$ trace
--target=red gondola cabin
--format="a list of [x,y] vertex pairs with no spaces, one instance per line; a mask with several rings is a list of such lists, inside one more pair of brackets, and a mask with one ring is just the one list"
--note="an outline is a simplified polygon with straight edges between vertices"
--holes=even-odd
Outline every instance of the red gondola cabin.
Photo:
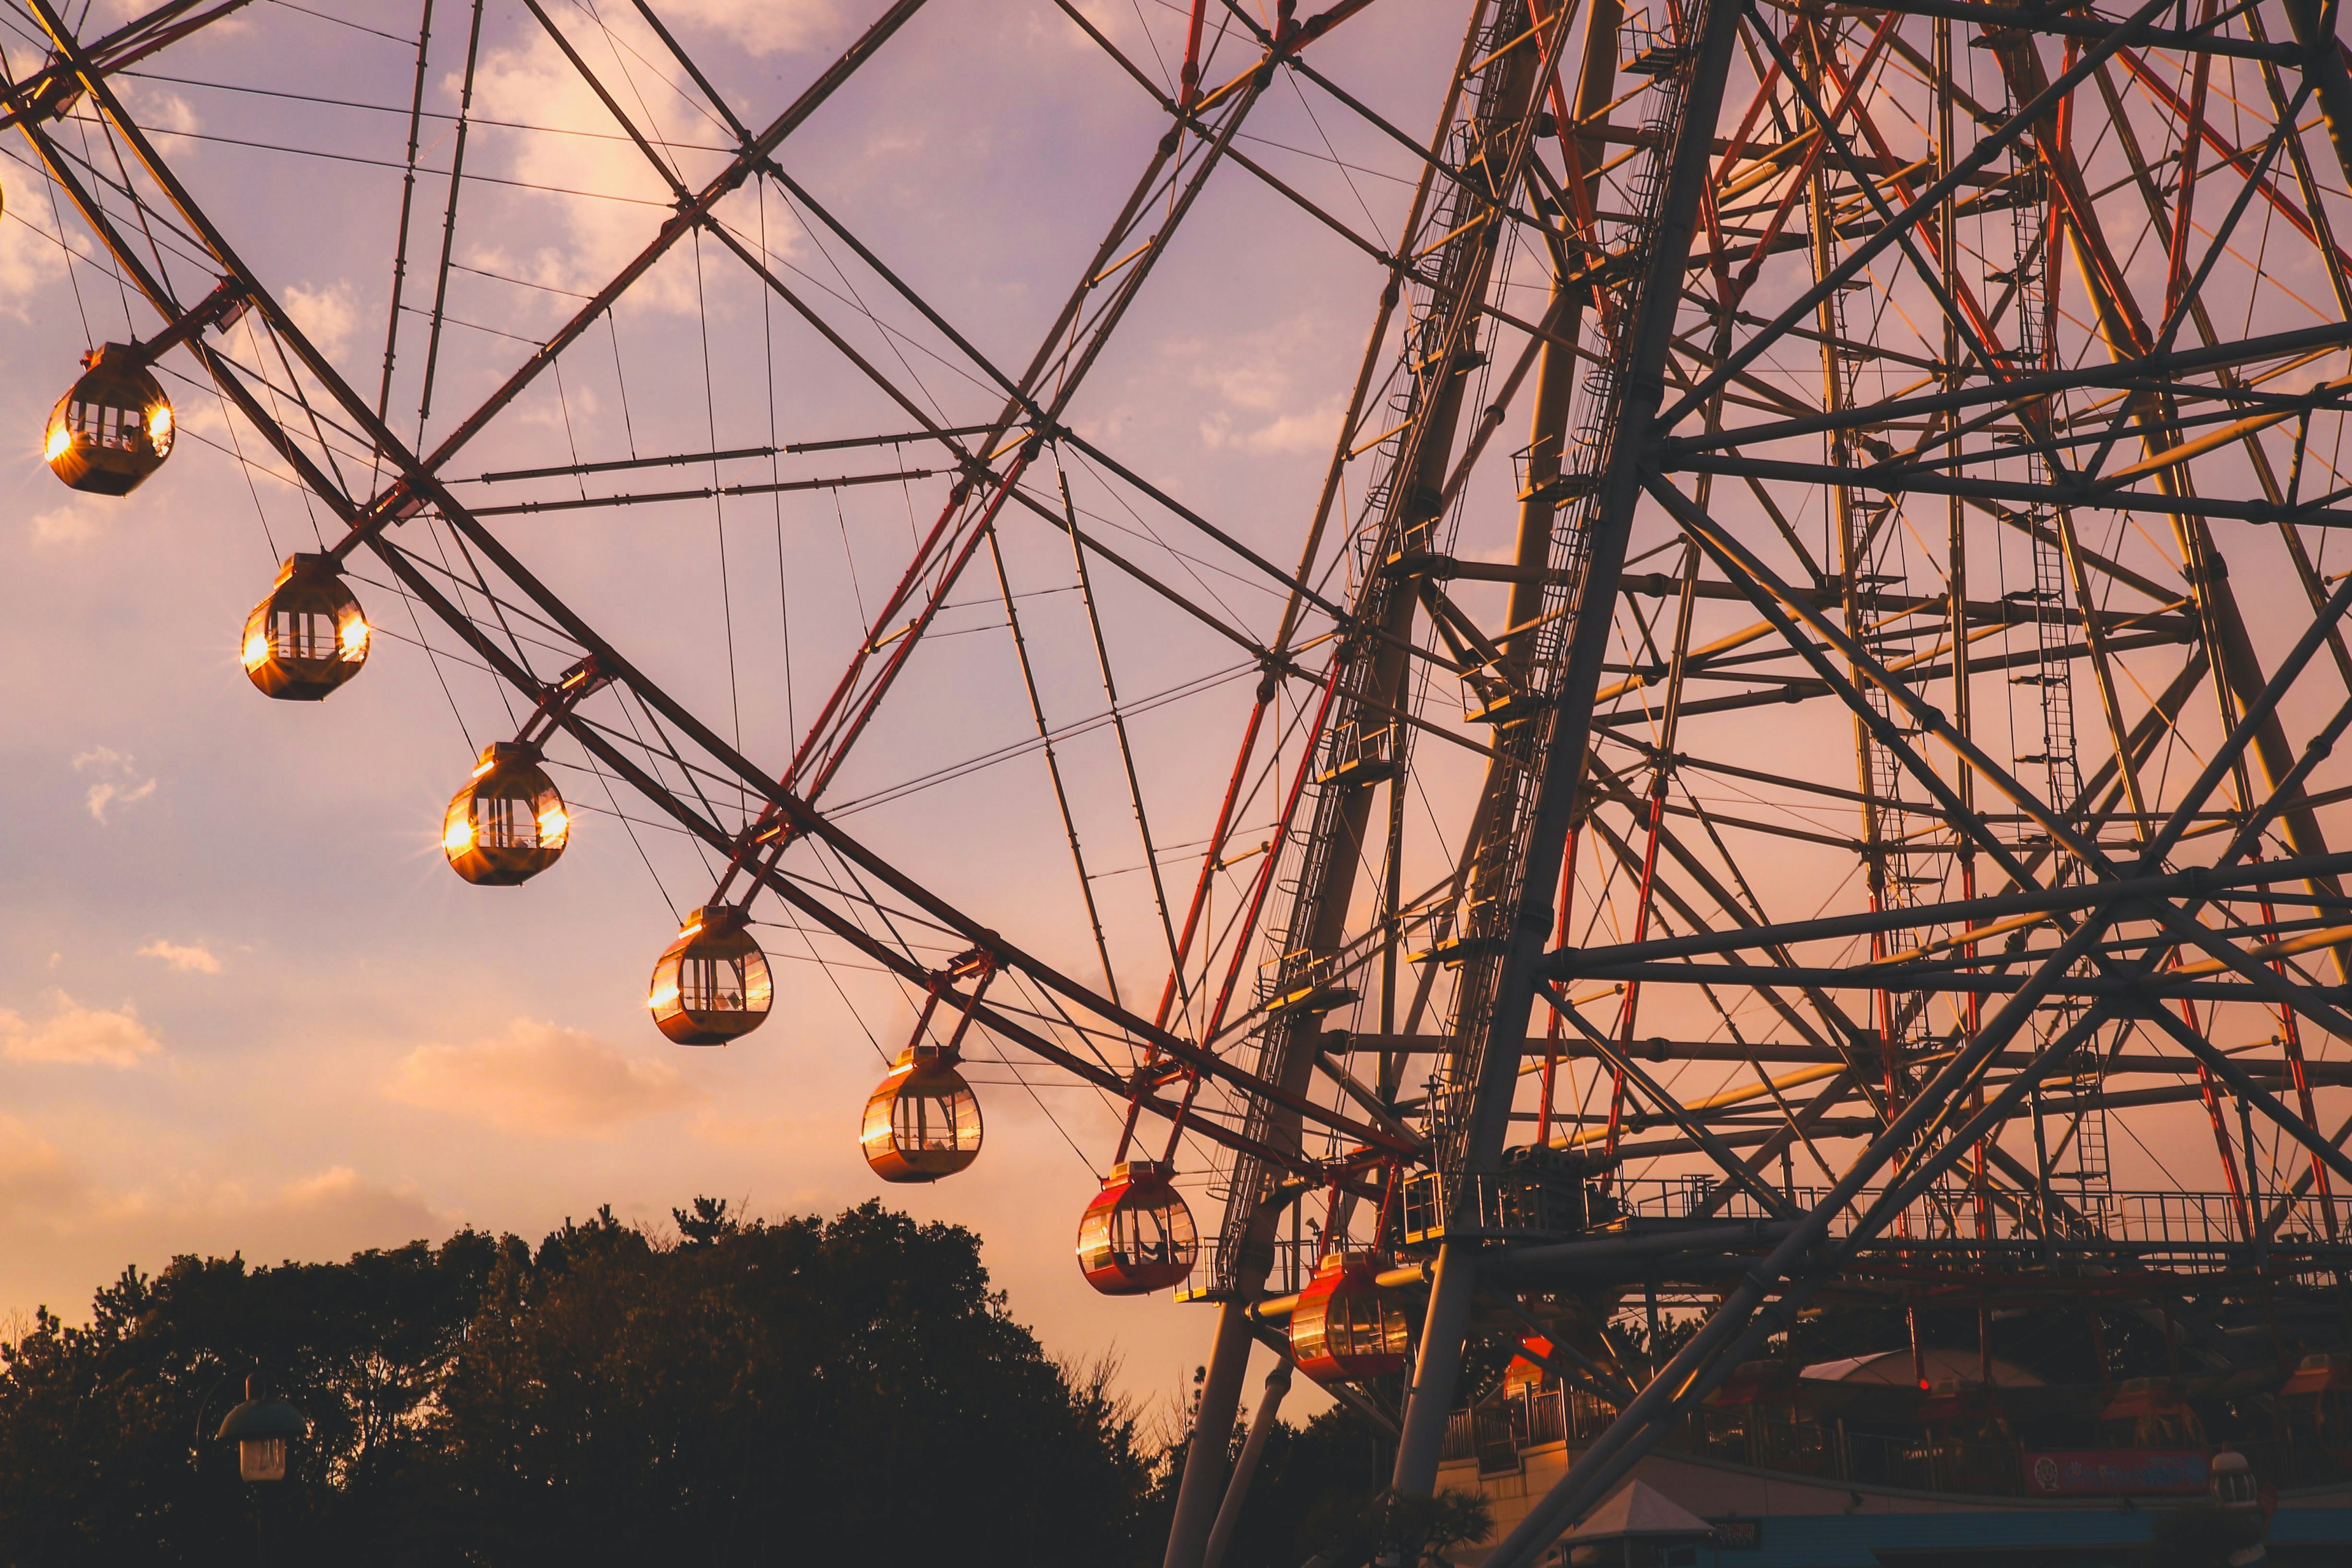
[[1380,1260],[1373,1253],[1336,1251],[1323,1258],[1313,1279],[1300,1290],[1288,1324],[1293,1355],[1297,1369],[1320,1382],[1355,1381],[1389,1375],[1402,1370],[1408,1350],[1410,1327],[1399,1291],[1379,1284]]
[[2304,1468],[2315,1474],[2352,1468],[2352,1355],[2319,1353],[2304,1356],[2295,1371],[2278,1391],[2292,1441]]
[[1197,1251],[1197,1237],[1187,1205],[1171,1184],[1172,1168],[1163,1162],[1136,1161],[1117,1165],[1083,1216],[1076,1249],[1087,1281],[1104,1295],[1139,1295],[1174,1287],[1189,1278]]

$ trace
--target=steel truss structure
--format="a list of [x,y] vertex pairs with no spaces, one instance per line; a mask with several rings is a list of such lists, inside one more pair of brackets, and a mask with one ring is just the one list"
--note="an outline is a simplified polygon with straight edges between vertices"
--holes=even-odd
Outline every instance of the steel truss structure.
[[[117,75],[244,5],[180,0],[89,40],[48,0],[21,0],[42,58],[8,62],[5,124],[226,400],[343,530],[327,553],[426,611],[597,773],[633,791],[718,868],[707,904],[750,904],[1122,1107],[1121,1159],[1152,1124],[1222,1203],[1189,1289],[1217,1316],[1196,1431],[1231,1430],[1253,1346],[1272,1343],[1318,1253],[1371,1247],[1421,1313],[1409,1376],[1336,1391],[1396,1435],[1395,1488],[1429,1490],[1470,1345],[1568,1321],[1593,1331],[1562,1375],[1607,1395],[1617,1416],[1487,1561],[1522,1568],[1822,1290],[1903,1304],[2095,1281],[2189,1326],[2196,1355],[2247,1365],[2238,1317],[2342,1280],[2352,1123],[2320,1112],[2352,1079],[2352,853],[2330,848],[2333,748],[2352,722],[2351,573],[2326,569],[2329,531],[2352,521],[2341,447],[2352,364],[2352,85],[2335,0],[2145,0],[2127,7],[1680,0],[1629,20],[1612,0],[1473,0],[1430,135],[1401,131],[1326,71],[1327,39],[1378,31],[1388,5],[1341,0],[1313,15],[1193,0],[1168,83],[1073,4],[1053,0],[1166,128],[1028,362],[1000,366],[808,192],[792,139],[925,8],[896,0],[771,120],[742,121],[646,0],[635,9],[732,145],[694,167],[550,6],[521,4],[663,184],[668,210],[641,250],[427,448],[390,423],[420,109],[412,110],[391,330],[374,396],[324,355],[189,191],[118,93]],[[1072,426],[1091,373],[1212,185],[1247,184],[1370,269],[1374,321],[1297,556],[1271,557]],[[786,763],[756,761],[536,575],[503,519],[585,508],[928,482],[937,510]],[[722,249],[904,416],[903,434],[505,471],[503,484],[914,443],[938,456],[893,471],[489,504],[451,468],[675,250]],[[826,797],[986,550],[1077,880],[1083,921],[1035,934],[949,898],[845,829]],[[1019,528],[1067,546],[1144,858],[1157,999],[1127,997],[1040,692],[1002,542]],[[1128,592],[1256,675],[1229,785],[1204,833],[1172,836],[1136,761],[1097,594]],[[951,421],[743,226],[742,201],[774,191],[985,395]],[[1400,159],[1411,196],[1392,234],[1365,233],[1275,168],[1244,126],[1279,89],[1336,108]],[[1260,626],[1142,555],[1073,494],[1073,472],[1184,536],[1183,558],[1274,590],[1280,612]],[[1187,1454],[1169,1568],[1216,1557],[1220,1507],[1247,1486],[1215,1442]],[[2200,1217],[2179,1231],[2117,1179],[2135,1125],[2178,1104],[2211,1147],[2140,1162]],[[1672,1357],[1651,1360],[1613,1327],[1632,1291],[1661,1284],[1700,1321]],[[421,396],[429,408],[466,142],[460,120]],[[186,322],[227,291],[275,363]],[[1513,1204],[1529,1169],[1569,1170],[1575,1219]]]

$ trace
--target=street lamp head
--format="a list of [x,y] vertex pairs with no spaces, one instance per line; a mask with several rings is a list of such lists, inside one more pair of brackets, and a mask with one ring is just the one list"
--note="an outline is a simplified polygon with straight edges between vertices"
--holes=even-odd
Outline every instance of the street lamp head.
[[274,1482],[285,1479],[289,1441],[309,1436],[311,1424],[308,1417],[292,1406],[268,1398],[266,1375],[257,1369],[246,1378],[246,1399],[229,1411],[216,1436],[219,1440],[236,1440],[239,1447],[240,1475],[247,1482]]

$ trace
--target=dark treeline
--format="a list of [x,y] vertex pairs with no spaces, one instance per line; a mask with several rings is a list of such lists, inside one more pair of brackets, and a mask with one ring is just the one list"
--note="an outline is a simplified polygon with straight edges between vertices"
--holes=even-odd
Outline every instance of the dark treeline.
[[[1150,1440],[1107,1373],[1057,1364],[991,1289],[974,1234],[866,1205],[835,1217],[740,1222],[722,1204],[698,1199],[670,1240],[620,1223],[606,1210],[530,1245],[474,1231],[328,1264],[250,1268],[241,1260],[182,1257],[152,1278],[130,1270],[98,1294],[89,1326],[71,1328],[46,1311],[0,1358],[0,1562],[8,1564],[285,1563],[516,1564],[951,1562],[981,1568],[1157,1563],[1179,1453]],[[1337,1414],[1276,1430],[1228,1568],[1287,1568],[1360,1531],[1383,1460],[1370,1431]],[[283,1485],[241,1484],[232,1447],[212,1437],[256,1363],[316,1425]]]

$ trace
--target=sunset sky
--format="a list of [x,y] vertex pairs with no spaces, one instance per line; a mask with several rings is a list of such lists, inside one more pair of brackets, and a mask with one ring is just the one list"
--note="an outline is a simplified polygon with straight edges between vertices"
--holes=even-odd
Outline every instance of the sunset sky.
[[[316,1259],[473,1226],[536,1237],[602,1203],[649,1227],[704,1193],[762,1215],[833,1212],[872,1196],[982,1232],[992,1274],[1058,1354],[1122,1356],[1132,1393],[1173,1395],[1206,1352],[1206,1310],[1095,1297],[1072,1262],[1072,1233],[1118,1137],[1118,1102],[974,1048],[989,1143],[974,1169],[942,1186],[884,1188],[857,1156],[859,1109],[908,1034],[917,996],[782,927],[763,928],[779,1000],[766,1027],[726,1051],[670,1047],[645,1016],[646,974],[714,877],[696,847],[561,751],[550,758],[576,817],[563,863],[520,890],[467,887],[443,862],[440,814],[483,746],[520,723],[509,694],[420,621],[372,561],[353,574],[377,640],[360,679],[319,705],[265,701],[238,668],[238,631],[285,557],[337,531],[177,353],[161,365],[184,435],[166,468],[127,500],[76,496],[44,469],[38,435],[87,348],[160,326],[114,279],[16,137],[0,163],[0,1330],[43,1305],[74,1317],[117,1271],[192,1251]],[[998,366],[1020,373],[1151,157],[1168,117],[1052,0],[933,0],[777,154],[787,172]],[[1068,410],[1074,429],[1286,568],[1297,558],[1385,278],[1371,258],[1278,195],[1229,167],[1212,182]],[[419,3],[260,0],[117,79],[162,154],[305,330],[370,400],[382,375]],[[782,496],[495,518],[498,536],[640,667],[762,766],[782,770],[948,492],[936,476]],[[992,574],[983,554],[822,804],[845,829],[992,927],[1146,1012],[1168,970],[1114,736],[1095,723],[1060,753],[1107,925],[1108,977],[1087,928]],[[909,419],[713,240],[682,243],[444,471],[473,505],[583,493],[480,481],[504,468],[904,433]],[[656,232],[671,195],[521,5],[487,5],[426,447],[445,435]],[[1170,885],[1188,889],[1257,677],[1243,653],[1132,583],[1096,567],[1102,622]],[[1002,400],[985,376],[773,187],[748,186],[721,209],[728,226],[941,424],[985,425]],[[1413,151],[1287,73],[1266,92],[1234,146],[1355,229],[1393,244],[1418,169]],[[880,0],[661,0],[656,7],[747,123],[765,125],[882,9]],[[565,0],[545,7],[695,186],[720,166],[733,140],[629,5]],[[390,423],[414,443],[470,6],[436,0]],[[1394,0],[1314,45],[1315,65],[1415,139],[1428,134],[1463,37],[1461,8]],[[1000,531],[1045,710],[1056,726],[1097,717],[1106,700],[1065,537],[1016,511]],[[1097,533],[1263,638],[1282,612],[1280,590],[1072,459],[1073,504]],[[1812,799],[1813,848],[1781,839],[1744,864],[1776,914],[1797,918],[1859,900],[1850,804]],[[1736,716],[1706,738],[1747,767],[1854,783],[1851,718],[1822,702]],[[2274,539],[2231,524],[2237,590],[2266,658],[2309,621]],[[1188,8],[1165,0],[1086,0],[1080,8],[1153,81],[1171,90]],[[1467,489],[1465,554],[1507,551],[1525,411],[1515,409]],[[729,468],[719,482],[894,473],[937,466],[935,449],[909,443]],[[2229,331],[2305,321],[2329,309],[2315,259],[2288,245]],[[2177,1133],[2210,1163],[2201,1108],[2179,1103],[2132,1118],[2116,1150],[2118,1186],[2149,1182]],[[1480,776],[1468,751],[1431,745],[1414,764],[1435,843]],[[2038,715],[1995,675],[1978,731],[2008,758],[2039,746]],[[2146,519],[2102,518],[2095,542],[2170,584],[2179,566]],[[2162,757],[2175,788],[2215,724],[2210,703],[2190,710]],[[2182,657],[2177,641],[2122,664],[2136,713]],[[1549,295],[1549,268],[1513,263],[1496,298],[1533,318]],[[1980,518],[1984,594],[2009,591],[2017,546]],[[1642,572],[1677,568],[1672,529],[1645,512],[1634,541]],[[710,466],[630,473],[600,492],[709,485]],[[2307,736],[2336,697],[2323,674],[2286,704],[2290,731]],[[1645,1014],[1644,1030],[1716,1030],[1687,995]],[[1212,40],[1212,86],[1257,57],[1238,33]],[[14,10],[0,35],[12,78],[41,58]],[[1719,1060],[1676,1068],[1692,1099],[1747,1072]],[[2160,295],[2166,256],[2142,244],[2125,259],[2133,283]],[[1183,1175],[1204,1229],[1224,1199],[1197,1159]],[[1698,642],[1752,620],[1748,606],[1707,603]],[[1781,344],[1769,370],[1819,376],[1812,349]],[[221,341],[249,364],[275,363],[247,325]],[[211,286],[163,235],[183,299]],[[2069,353],[2089,353],[2088,312],[2067,296]],[[2270,1015],[2238,1008],[2227,1044],[2249,1044]],[[1498,584],[1461,584],[1465,607],[1498,615]],[[85,37],[133,12],[97,0]],[[2082,697],[2085,764],[2106,755]],[[1254,866],[1219,883],[1223,920]]]
[[[187,436],[164,472],[126,500],[73,496],[42,468],[37,432],[88,342],[123,336],[124,300],[94,266],[63,267],[52,205],[12,135],[0,235],[0,789],[10,802],[0,848],[0,1312],[82,1311],[95,1284],[185,1250],[316,1258],[474,1226],[532,1237],[603,1202],[648,1225],[702,1192],[765,1214],[834,1210],[873,1195],[982,1231],[992,1273],[1058,1353],[1119,1352],[1139,1394],[1176,1388],[1205,1349],[1205,1312],[1095,1298],[1078,1280],[1068,1242],[1117,1125],[1093,1095],[1031,1094],[976,1066],[990,1130],[981,1164],[948,1185],[884,1191],[856,1155],[856,1120],[883,1060],[815,966],[781,952],[777,1018],[730,1051],[670,1047],[644,1016],[644,974],[708,882],[654,846],[662,889],[591,792],[564,865],[520,891],[467,888],[441,863],[439,810],[505,714],[481,675],[419,654],[404,610],[362,583],[379,644],[361,679],[318,706],[264,701],[237,669],[237,628],[286,552],[315,537],[300,496],[264,477],[251,488],[226,449],[260,450],[177,358],[165,376]],[[938,0],[786,148],[785,165],[1001,363],[1024,363],[1166,123],[1146,97],[1051,5]],[[1253,188],[1214,190],[1076,411],[1079,426],[1277,553],[1293,553],[1381,283],[1379,272]],[[223,89],[221,84],[404,108],[415,58],[415,8],[326,1],[307,10],[264,2],[152,62],[123,88],[173,166],[354,383],[374,390],[406,118]],[[449,312],[433,431],[489,388],[556,321],[654,231],[660,187],[521,7],[491,4],[484,27],[475,115],[596,136],[473,129]],[[566,435],[583,450],[687,450],[767,440],[765,374],[727,358],[760,340],[761,296],[733,260],[707,248],[700,282],[723,395],[706,422],[697,272],[685,250],[646,279],[560,398],[549,377],[452,474],[563,459]],[[938,480],[907,499],[817,495],[730,514],[730,545],[764,553],[767,597],[734,604],[740,725],[751,755],[782,761],[789,732],[774,563],[787,550],[801,719],[837,674],[857,595],[887,584]],[[516,547],[705,712],[730,706],[709,509],[514,523]],[[914,802],[852,820],[1016,930],[1024,911],[1067,935],[1068,866],[989,823],[991,798],[1034,826],[1045,793],[1034,762],[951,813]],[[771,118],[879,8],[845,0],[675,0],[660,9],[752,123]],[[1029,732],[1009,668],[960,653],[907,693],[912,721],[877,731],[859,794]],[[1225,683],[1137,725],[1137,745],[1186,841],[1204,831],[1249,682]],[[1328,59],[1424,134],[1460,24],[1402,7]],[[782,439],[906,428],[810,334],[775,322]],[[1233,660],[1163,625],[1118,650],[1130,690],[1144,694]],[[437,6],[423,166],[446,169],[467,7]],[[1136,861],[1100,736],[1066,751],[1108,868]],[[1336,121],[1324,129],[1364,160],[1350,216],[1392,228],[1402,202],[1396,150]],[[429,289],[446,182],[419,180],[409,303]],[[1163,5],[1146,41],[1130,7],[1088,6],[1142,60],[1182,45]],[[1073,656],[1039,672],[1065,716],[1101,706],[1094,670]],[[960,422],[994,414],[976,378],[919,362]],[[1015,570],[1067,577],[1066,545],[1041,530],[1007,542]],[[406,321],[394,424],[412,432],[424,329]],[[815,276],[828,264],[770,201],[773,251]],[[1271,142],[1320,133],[1296,97],[1260,117]],[[673,97],[652,111],[680,140],[725,141]],[[1133,991],[1157,990],[1148,945],[1131,940]],[[659,47],[626,16],[612,26],[640,62]],[[1260,620],[1273,596],[1223,583]],[[1104,589],[1113,639],[1125,635],[1117,584]],[[493,180],[638,198],[588,200]],[[626,355],[629,408],[609,372]],[[11,70],[37,57],[8,35]]]

